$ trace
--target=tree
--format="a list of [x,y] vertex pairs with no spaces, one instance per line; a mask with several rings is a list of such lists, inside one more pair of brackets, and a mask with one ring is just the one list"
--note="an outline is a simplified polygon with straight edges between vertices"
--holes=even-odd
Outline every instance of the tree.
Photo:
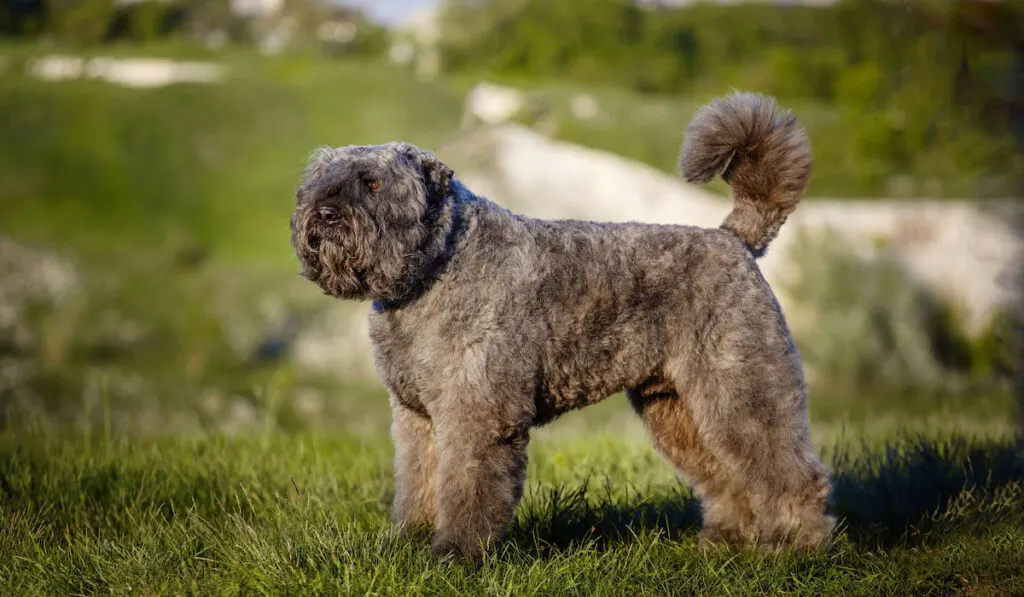
[[115,0],[49,0],[46,7],[47,19],[47,29],[60,39],[76,45],[91,45],[101,42],[107,37],[116,14]]

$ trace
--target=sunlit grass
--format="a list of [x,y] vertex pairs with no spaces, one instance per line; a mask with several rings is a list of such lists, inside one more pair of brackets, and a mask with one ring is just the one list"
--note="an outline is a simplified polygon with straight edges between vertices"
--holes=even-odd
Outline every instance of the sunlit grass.
[[1011,443],[951,438],[934,442],[899,442],[888,450],[846,459],[842,448],[829,459],[837,478],[833,509],[845,520],[835,547],[830,552],[805,558],[738,553],[700,554],[695,547],[699,520],[697,503],[650,451],[629,448],[611,435],[546,442],[532,454],[529,489],[505,544],[479,568],[433,561],[422,538],[398,538],[387,521],[391,449],[385,433],[361,440],[337,436],[258,434],[237,438],[136,438],[70,435],[47,437],[8,432],[0,443],[0,514],[5,522],[0,533],[0,591],[4,594],[182,594],[300,593],[305,594],[406,594],[422,592],[450,594],[760,594],[777,591],[795,594],[911,594],[976,591],[1009,595],[1024,588],[1024,457]]

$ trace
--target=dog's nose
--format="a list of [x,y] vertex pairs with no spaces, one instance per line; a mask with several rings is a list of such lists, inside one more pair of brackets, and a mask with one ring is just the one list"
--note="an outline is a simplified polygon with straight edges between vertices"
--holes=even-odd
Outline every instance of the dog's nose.
[[340,219],[340,214],[337,208],[330,206],[323,206],[318,209],[318,215],[326,224],[336,224]]

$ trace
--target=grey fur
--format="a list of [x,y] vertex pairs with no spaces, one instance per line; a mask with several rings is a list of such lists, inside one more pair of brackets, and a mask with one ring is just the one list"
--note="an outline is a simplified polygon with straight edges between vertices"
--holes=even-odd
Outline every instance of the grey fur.
[[479,558],[506,530],[522,494],[530,428],[625,389],[660,452],[689,480],[703,504],[702,544],[725,543],[808,549],[827,545],[834,521],[824,513],[830,486],[827,472],[817,458],[809,440],[806,392],[801,362],[778,304],[755,262],[801,196],[811,167],[807,140],[794,118],[776,113],[772,99],[737,93],[701,109],[690,126],[680,160],[685,177],[704,182],[722,171],[736,194],[736,206],[721,228],[541,220],[515,214],[468,191],[434,155],[406,143],[346,147],[315,153],[298,194],[291,236],[305,275],[334,297],[372,301],[370,330],[378,372],[392,398],[396,493],[392,514],[396,524],[433,526],[432,551]]

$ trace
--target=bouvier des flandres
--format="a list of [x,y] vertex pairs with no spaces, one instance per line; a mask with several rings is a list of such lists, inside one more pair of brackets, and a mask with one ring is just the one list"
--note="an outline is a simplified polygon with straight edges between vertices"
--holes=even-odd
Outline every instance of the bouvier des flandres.
[[705,183],[720,174],[730,185],[736,205],[720,227],[540,220],[515,214],[473,193],[453,177],[453,171],[427,151],[403,143],[318,150],[308,164],[292,220],[292,242],[306,277],[333,297],[371,301],[370,330],[378,373],[390,394],[396,487],[392,515],[399,527],[431,525],[433,553],[479,558],[507,529],[523,491],[530,428],[624,390],[660,452],[689,481],[703,505],[702,545],[723,543],[806,550],[827,545],[835,521],[824,513],[830,488],[828,473],[816,456],[809,439],[807,397],[801,361],[775,297],[756,263],[802,196],[812,168],[809,141],[795,117],[761,94],[735,93],[699,109],[686,131],[679,168],[687,181]]

